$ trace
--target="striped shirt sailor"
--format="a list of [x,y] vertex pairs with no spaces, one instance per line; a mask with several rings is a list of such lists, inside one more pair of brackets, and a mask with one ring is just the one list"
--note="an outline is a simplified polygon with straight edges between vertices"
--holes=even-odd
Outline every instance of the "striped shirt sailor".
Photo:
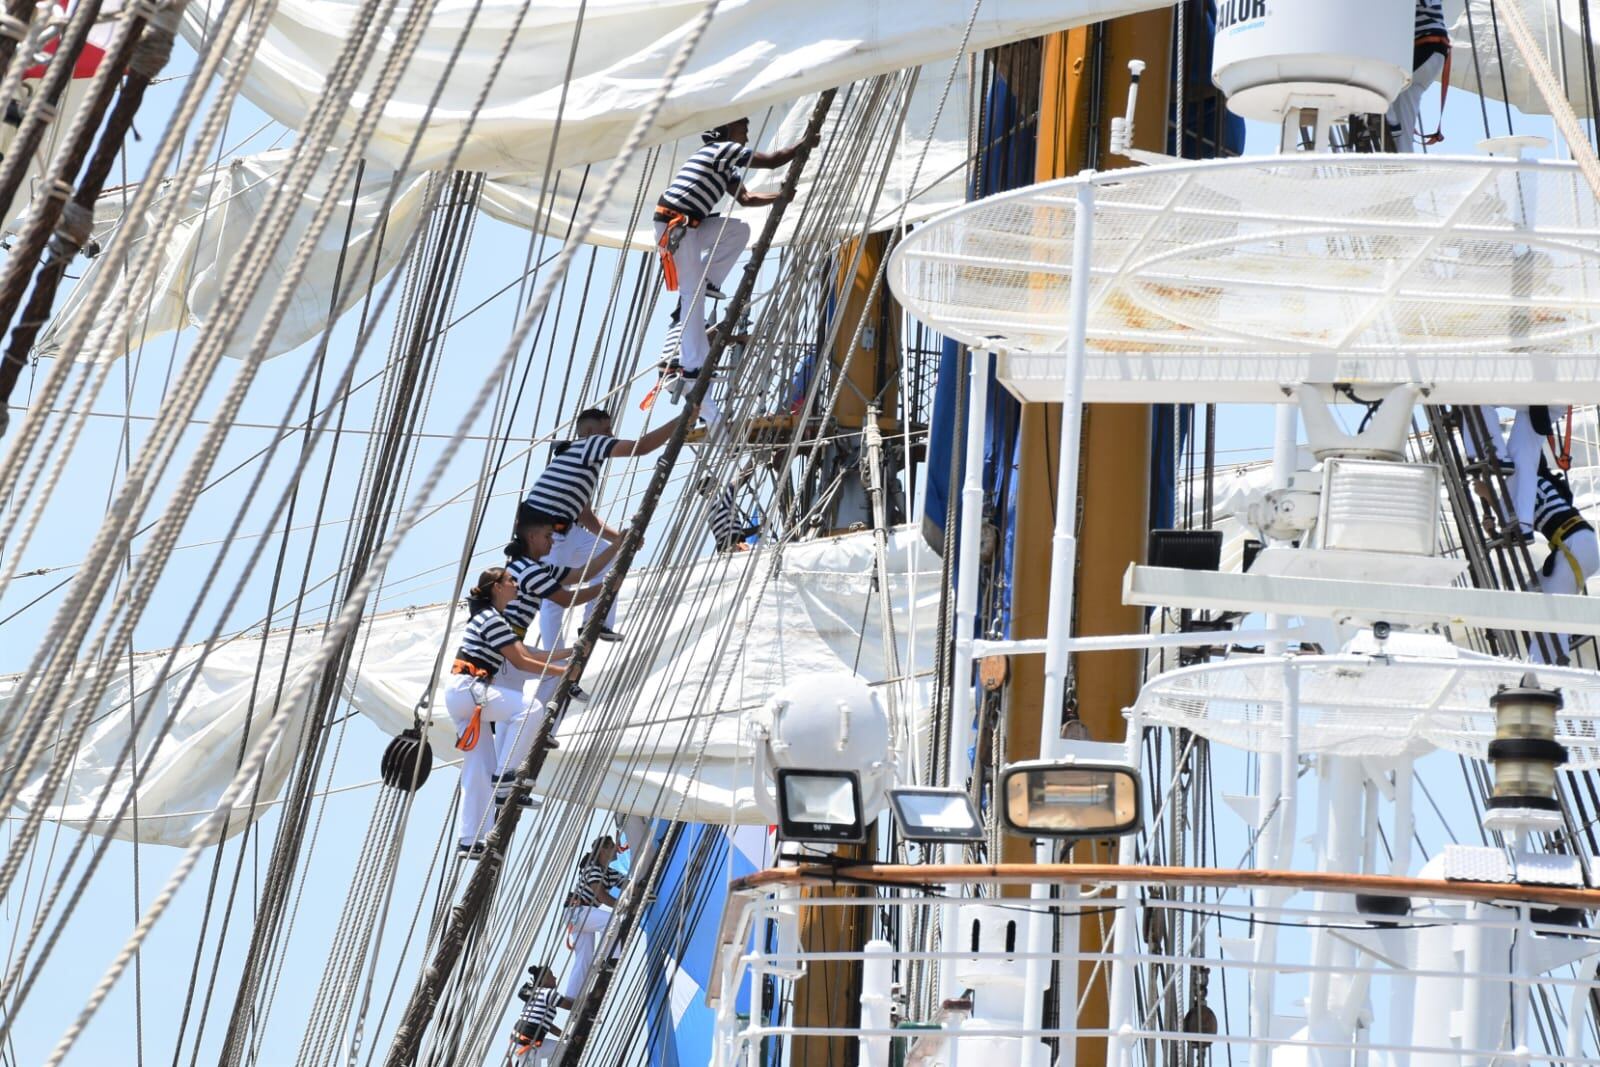
[[734,489],[731,485],[723,485],[709,500],[707,520],[712,532],[716,548],[720,551],[726,551],[743,541],[743,522],[736,505]]
[[506,572],[517,582],[518,594],[503,611],[506,621],[518,637],[524,637],[539,611],[544,598],[561,587],[571,568],[551,566],[526,556],[516,556],[507,559]]
[[457,657],[482,668],[493,674],[504,664],[504,656],[501,650],[519,639],[501,612],[491,607],[478,612],[468,620]]
[[698,222],[714,212],[724,195],[737,189],[741,181],[743,168],[749,166],[754,151],[748,146],[731,141],[718,141],[704,146],[689,156],[658,201],[660,207],[679,212]]
[[525,1033],[537,1029],[547,1029],[553,1026],[561,995],[556,988],[535,988],[526,998],[517,1022],[519,1031]]
[[1415,8],[1414,38],[1419,39],[1426,36],[1448,35],[1448,28],[1445,22],[1442,10],[1442,0],[1417,0]]
[[580,865],[577,882],[572,893],[580,906],[610,906],[612,900],[606,891],[620,886],[626,881],[626,875],[607,865],[603,865],[590,857]]
[[1574,530],[1590,526],[1575,505],[1570,485],[1564,475],[1553,472],[1541,457],[1534,507],[1534,525],[1547,540],[1552,540],[1576,518],[1578,523],[1565,531],[1565,536],[1570,536]]
[[572,442],[556,454],[523,499],[528,508],[545,513],[567,522],[573,522],[590,504],[599,480],[601,466],[612,454],[618,443],[616,438],[602,434],[594,434]]

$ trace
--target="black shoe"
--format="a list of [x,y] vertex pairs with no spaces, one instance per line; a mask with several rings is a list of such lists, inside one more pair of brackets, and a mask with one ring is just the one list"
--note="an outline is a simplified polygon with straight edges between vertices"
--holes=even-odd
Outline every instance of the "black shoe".
[[574,683],[569,690],[569,696],[570,700],[582,703],[586,703],[589,699],[589,693],[579,685]]
[[456,858],[466,860],[478,860],[488,853],[487,843],[479,841],[471,845],[459,843],[456,852]]
[[[526,792],[516,794],[518,806],[525,810],[536,810],[542,806],[542,799]],[[494,803],[497,808],[503,807],[511,798],[513,794],[508,792],[503,794],[495,794]]]
[[624,635],[614,630],[608,626],[602,625],[596,635],[597,639],[602,641],[613,642],[621,641]]
[[724,293],[718,286],[708,281],[704,287],[704,294],[714,300],[724,300],[728,298],[728,294]]

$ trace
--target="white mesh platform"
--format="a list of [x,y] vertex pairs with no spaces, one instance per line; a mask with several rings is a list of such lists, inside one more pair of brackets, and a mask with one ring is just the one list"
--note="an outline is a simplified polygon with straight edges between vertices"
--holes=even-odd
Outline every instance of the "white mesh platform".
[[975,202],[932,220],[908,235],[895,252],[888,275],[896,296],[912,314],[953,339],[1002,348],[1001,379],[1024,399],[1058,399],[1063,375],[1077,188],[1091,183],[1095,198],[1086,391],[1090,400],[1280,399],[1279,386],[1291,382],[1424,383],[1435,402],[1600,401],[1600,210],[1574,165],[1551,161],[1420,156],[1300,154],[1138,168],[1050,182]]
[[[1359,655],[1293,656],[1299,676],[1299,751],[1372,757],[1418,756],[1435,747],[1483,760],[1495,732],[1489,698],[1501,685],[1518,685],[1529,665],[1488,659],[1423,659],[1398,656],[1387,662]],[[1284,657],[1248,656],[1169,672],[1145,684],[1135,708],[1145,723],[1185,728],[1217,743],[1259,752],[1282,750],[1285,689]],[[1558,715],[1557,739],[1569,749],[1569,770],[1600,768],[1600,674],[1573,668],[1533,667],[1542,686],[1560,688],[1566,705]]]

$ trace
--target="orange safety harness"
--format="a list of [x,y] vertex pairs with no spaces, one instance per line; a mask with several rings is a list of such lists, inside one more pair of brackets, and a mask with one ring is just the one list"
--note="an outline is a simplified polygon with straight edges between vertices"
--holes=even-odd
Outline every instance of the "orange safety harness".
[[[469,723],[456,742],[456,748],[461,751],[472,751],[479,742],[481,730],[482,699],[477,697],[477,692],[475,687],[475,707]],[[468,660],[457,658],[452,665],[451,674],[469,676],[483,683],[488,683],[492,676],[490,671],[480,665]]]
[[1443,114],[1449,86],[1452,66],[1452,48],[1450,38],[1446,35],[1432,34],[1416,38],[1414,45],[1436,44],[1443,47],[1443,65],[1440,81],[1440,117],[1438,126],[1433,134],[1424,134],[1421,141],[1424,145],[1429,146],[1442,142],[1444,138],[1442,127]]
[[657,248],[661,261],[665,289],[670,292],[678,292],[679,281],[674,256],[686,232],[700,225],[700,220],[694,219],[685,214],[663,206],[658,206],[653,217],[656,222],[664,223],[665,227],[657,244]]

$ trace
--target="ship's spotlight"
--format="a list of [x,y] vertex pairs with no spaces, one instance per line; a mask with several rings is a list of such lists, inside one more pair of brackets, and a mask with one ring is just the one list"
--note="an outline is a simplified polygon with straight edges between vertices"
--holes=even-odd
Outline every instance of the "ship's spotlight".
[[1004,820],[1011,830],[1034,837],[1087,838],[1122,836],[1137,830],[1140,819],[1140,782],[1136,770],[1124,765],[1076,761],[1064,763],[1029,761],[1012,765],[1003,772],[1001,787]]
[[903,839],[923,843],[982,843],[985,839],[984,828],[969,796],[962,790],[951,788],[907,788],[889,789],[888,797]]
[[860,782],[854,772],[781,768],[776,771],[780,834],[783,839],[796,842],[823,843],[862,843],[865,839],[865,825],[862,813]]

